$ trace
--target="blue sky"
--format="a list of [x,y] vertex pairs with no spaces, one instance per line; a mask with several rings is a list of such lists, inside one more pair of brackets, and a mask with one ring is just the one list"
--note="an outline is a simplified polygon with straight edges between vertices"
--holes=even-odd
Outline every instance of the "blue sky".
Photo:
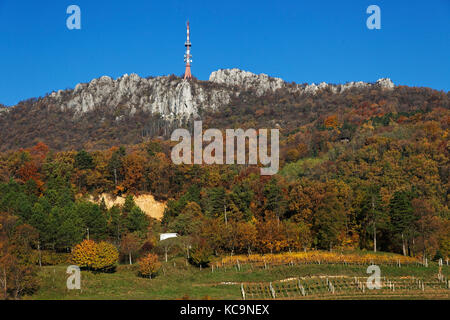
[[[0,0],[0,103],[11,105],[28,98],[42,96],[54,90],[73,88],[78,82],[87,82],[104,74],[116,78],[126,73],[136,73],[143,77],[173,74],[181,75],[184,71],[185,20],[190,19],[193,61],[192,74],[205,81],[212,71],[222,68],[239,68],[257,73],[264,73],[299,83],[325,82],[340,83],[351,81],[374,81],[382,77],[390,77],[397,85],[424,86],[446,91],[450,90],[450,0],[416,1],[412,0],[330,1],[263,1],[211,1],[138,0],[120,1],[72,0],[36,1]],[[81,30],[68,30],[66,26],[67,6],[75,4],[81,8]],[[368,30],[366,9],[371,3],[381,7],[381,30]]]

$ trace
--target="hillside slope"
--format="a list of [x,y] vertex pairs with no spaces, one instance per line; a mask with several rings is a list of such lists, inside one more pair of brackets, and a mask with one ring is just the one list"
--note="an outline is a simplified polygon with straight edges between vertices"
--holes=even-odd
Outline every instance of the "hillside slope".
[[[263,74],[258,75],[237,69],[213,71],[208,81],[188,81],[172,76],[142,78],[135,74],[125,75],[115,80],[105,76],[93,80],[89,83],[77,84],[74,89],[54,92],[40,98],[34,98],[24,101],[13,107],[0,109],[0,150],[14,149],[31,146],[42,141],[57,150],[65,150],[73,148],[102,149],[121,144],[136,144],[151,136],[169,136],[173,128],[184,125],[194,118],[203,118],[212,112],[222,112],[229,107],[238,106],[242,109],[267,106],[274,115],[273,120],[280,121],[279,112],[283,113],[286,106],[285,96],[295,103],[296,119],[308,119],[312,104],[317,102],[322,104],[323,95],[330,95],[340,99],[352,92],[356,94],[369,93],[373,90],[380,93],[393,91],[395,85],[388,79],[380,79],[375,83],[353,82],[342,85],[319,84],[301,85],[286,82],[278,78],[273,78]],[[332,110],[334,106],[328,104],[321,107]],[[217,126],[224,120],[218,117]]]

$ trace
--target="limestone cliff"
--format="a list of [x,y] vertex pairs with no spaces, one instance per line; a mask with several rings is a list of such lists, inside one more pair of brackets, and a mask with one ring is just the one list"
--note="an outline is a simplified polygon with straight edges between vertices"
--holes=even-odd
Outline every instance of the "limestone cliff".
[[[206,82],[196,81],[191,82],[174,77],[166,76],[151,78],[141,78],[137,74],[125,75],[115,80],[107,76],[103,76],[88,83],[77,84],[73,90],[53,92],[45,98],[50,104],[60,106],[61,110],[71,109],[78,115],[100,108],[111,111],[119,108],[127,110],[128,114],[132,115],[139,109],[146,112],[157,113],[165,119],[185,118],[198,115],[199,108],[210,108],[215,109],[228,104],[232,96],[238,96],[241,90],[251,90],[258,96],[272,93],[288,84],[280,78],[274,78],[264,74],[257,74],[237,69],[224,69],[210,73],[209,82],[218,85],[205,87]],[[320,90],[329,88],[334,92],[339,93],[350,88],[357,87],[361,88],[373,85],[391,89],[395,86],[390,79],[380,79],[374,85],[362,82],[352,82],[342,85],[331,85],[324,83],[304,86],[296,85],[289,90],[305,94],[315,94]]]

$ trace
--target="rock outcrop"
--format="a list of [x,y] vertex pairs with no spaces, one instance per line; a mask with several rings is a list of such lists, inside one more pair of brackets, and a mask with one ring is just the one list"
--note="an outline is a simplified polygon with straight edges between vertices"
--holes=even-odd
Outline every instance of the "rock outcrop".
[[304,87],[297,86],[293,91],[300,91],[309,94],[316,94],[319,90],[328,89],[335,93],[341,93],[348,89],[355,88],[365,88],[373,86],[377,86],[384,89],[392,89],[395,87],[392,81],[388,78],[378,79],[374,84],[360,81],[358,82],[349,82],[345,84],[334,85],[323,82],[318,85],[313,83]]
[[173,77],[142,78],[135,74],[126,75],[115,80],[106,76],[93,80],[89,83],[77,84],[74,90],[53,92],[48,98],[52,104],[60,105],[62,109],[73,109],[78,116],[99,107],[114,109],[118,107],[128,109],[130,114],[134,114],[137,109],[153,113],[158,113],[164,118],[169,119],[196,116],[200,107],[207,103],[209,108],[216,108],[229,102],[230,96],[226,91],[214,89],[206,90],[195,82],[190,82]]
[[[172,76],[164,76],[152,78],[142,78],[136,74],[126,74],[115,80],[107,76],[103,76],[88,83],[77,84],[74,89],[54,92],[43,98],[46,105],[56,106],[63,110],[72,110],[76,117],[95,110],[117,114],[117,121],[125,114],[132,115],[138,111],[149,112],[153,114],[160,114],[162,118],[168,120],[188,118],[197,116],[201,108],[215,109],[228,104],[232,98],[239,96],[242,91],[249,91],[259,97],[265,94],[270,94],[281,88],[288,88],[292,93],[309,94],[317,94],[319,90],[329,89],[336,93],[340,93],[351,88],[363,88],[373,86],[390,89],[395,86],[390,79],[381,79],[373,84],[362,82],[352,82],[341,85],[332,85],[325,83],[305,85],[291,85],[279,78],[274,78],[264,74],[257,74],[237,69],[223,69],[211,73],[209,81],[188,81]],[[0,108],[0,114],[9,109]]]
[[247,71],[243,71],[239,69],[233,68],[235,69],[222,69],[211,73],[209,80],[211,82],[222,84],[229,86],[235,86],[242,90],[255,89],[258,96],[260,96],[268,92],[272,92],[278,89],[283,87],[286,83],[280,78],[276,78],[270,77],[265,74],[260,74],[258,75]]
[[8,112],[9,110],[11,110],[6,107],[0,107],[0,113],[7,112]]
[[[235,69],[222,69],[211,73],[209,80],[211,82],[222,84],[229,86],[235,86],[241,90],[255,90],[256,94],[259,96],[275,91],[287,85],[285,81],[280,78],[269,77],[267,74],[256,74],[234,68]],[[341,93],[346,90],[353,88],[363,88],[373,86],[377,86],[388,89],[393,89],[395,84],[388,78],[383,78],[373,84],[360,81],[358,82],[351,82],[341,85],[333,85],[323,82],[317,85],[313,83],[305,86],[299,85],[294,86],[291,90],[293,92],[298,92],[306,94],[315,94],[320,90],[329,88],[331,90],[336,93]]]

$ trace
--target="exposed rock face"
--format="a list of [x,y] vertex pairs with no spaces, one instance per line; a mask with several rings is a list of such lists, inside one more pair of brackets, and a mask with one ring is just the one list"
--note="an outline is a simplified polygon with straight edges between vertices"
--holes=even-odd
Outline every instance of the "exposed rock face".
[[[255,89],[258,96],[275,91],[280,88],[286,86],[286,82],[280,78],[276,78],[270,77],[265,74],[261,74],[257,75],[250,72],[237,69],[222,69],[211,73],[209,81],[230,86],[236,86],[242,90]],[[313,83],[310,85],[305,86],[297,85],[290,91],[297,92],[308,94],[315,94],[320,90],[329,88],[336,93],[340,93],[351,88],[362,88],[376,85],[382,88],[393,89],[395,84],[388,78],[380,79],[374,84],[366,83],[361,81],[357,82],[351,82],[341,85],[331,85],[323,82],[318,85]]]
[[197,115],[199,108],[206,104],[210,108],[216,108],[229,102],[231,97],[227,91],[216,89],[206,90],[195,82],[190,82],[176,78],[166,77],[159,77],[150,79],[142,78],[135,74],[126,75],[115,80],[106,76],[93,80],[89,83],[77,84],[74,90],[53,92],[48,98],[53,104],[60,105],[63,110],[67,108],[75,110],[75,114],[82,114],[100,107],[114,109],[118,107],[128,109],[130,114],[135,113],[137,109],[153,113],[159,113],[164,118],[170,119],[187,117]]
[[360,81],[358,82],[349,82],[345,84],[339,85],[333,85],[323,82],[318,85],[313,83],[302,88],[298,86],[293,91],[302,91],[308,94],[316,94],[319,90],[328,89],[335,93],[341,93],[348,89],[355,88],[366,88],[372,86],[376,86],[380,87],[384,89],[392,89],[395,87],[392,81],[388,78],[378,79],[375,84],[368,83]]
[[[214,71],[209,77],[209,81],[230,86],[236,86],[242,90],[255,89],[258,96],[275,91],[287,85],[286,82],[279,78],[273,78],[263,73],[258,75],[250,72],[237,69],[225,69],[223,70]],[[390,79],[386,78],[387,79],[380,79],[374,84],[358,81],[360,82],[351,82],[341,85],[333,85],[323,82],[317,85],[313,83],[306,86],[297,85],[290,91],[310,94],[315,94],[320,90],[329,88],[332,91],[336,93],[340,93],[351,88],[364,88],[376,85],[382,88],[393,89],[395,84]]]
[[223,69],[210,73],[209,81],[217,83],[222,84],[230,85],[239,87],[241,90],[256,89],[256,94],[260,96],[269,91],[275,91],[275,90],[283,87],[286,83],[280,78],[272,78],[265,74],[261,74],[257,75],[247,71],[243,71],[235,68],[233,69]]
[[[329,89],[336,93],[340,93],[351,88],[360,88],[375,86],[390,89],[395,87],[390,79],[380,79],[374,84],[359,82],[352,82],[342,85],[332,85],[325,83],[306,85],[289,85],[280,78],[273,78],[263,74],[258,75],[250,72],[237,69],[223,69],[210,73],[209,84],[205,81],[187,81],[179,78],[167,76],[152,78],[142,78],[135,74],[125,75],[115,80],[107,76],[103,76],[88,83],[77,84],[73,90],[69,90],[54,92],[44,98],[46,104],[59,107],[63,110],[73,110],[76,117],[90,111],[97,110],[118,113],[117,120],[124,114],[132,115],[139,110],[141,111],[160,114],[162,118],[170,120],[194,117],[198,115],[200,108],[210,108],[215,109],[228,104],[232,97],[239,96],[240,92],[250,90],[257,96],[272,93],[281,88],[287,87],[292,93],[309,94],[315,94],[320,90]],[[0,108],[0,114],[10,109]]]
[[389,89],[393,89],[395,86],[393,82],[392,82],[390,78],[384,78],[377,80],[376,84],[383,88]]
[[5,113],[10,111],[11,109],[6,107],[0,106],[0,114],[4,112],[5,112]]

